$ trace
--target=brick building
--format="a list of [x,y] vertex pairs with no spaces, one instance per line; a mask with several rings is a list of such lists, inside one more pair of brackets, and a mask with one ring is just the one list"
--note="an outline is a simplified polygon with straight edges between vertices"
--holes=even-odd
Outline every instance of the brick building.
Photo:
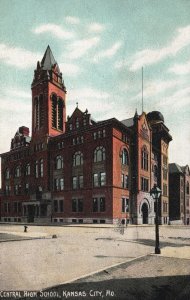
[[188,225],[190,224],[190,192],[189,188],[190,180],[190,170],[188,165],[184,166],[179,166],[179,165],[175,163],[171,163],[170,165],[169,163],[169,186],[170,184],[169,193],[170,202],[169,205],[169,215],[170,221],[179,221],[183,224]]
[[160,223],[168,223],[168,149],[169,143],[172,139],[167,128],[164,123],[164,119],[161,113],[156,111],[139,115],[135,113],[134,117],[121,121],[115,118],[96,122],[87,110],[83,112],[77,106],[71,116],[66,118],[66,88],[58,65],[48,45],[42,61],[37,63],[32,84],[32,133],[29,137],[29,129],[23,126],[19,128],[11,142],[11,150],[1,155],[2,173],[2,221],[85,223],[114,223],[120,220],[124,223],[145,224],[153,224],[155,215],[153,200],[150,196],[149,191],[155,182],[163,191],[159,205]]

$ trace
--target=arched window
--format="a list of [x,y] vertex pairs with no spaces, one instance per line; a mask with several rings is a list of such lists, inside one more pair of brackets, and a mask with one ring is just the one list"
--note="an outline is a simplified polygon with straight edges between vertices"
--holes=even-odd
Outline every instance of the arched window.
[[17,166],[15,169],[15,177],[20,177],[21,175],[21,170],[20,166]]
[[148,170],[148,152],[146,147],[144,146],[141,151],[141,168],[145,170]]
[[73,166],[78,166],[83,165],[83,154],[79,151],[80,152],[76,152],[73,156]]
[[122,164],[125,165],[129,165],[129,155],[127,149],[123,149],[122,154]]
[[58,169],[62,169],[63,167],[63,157],[60,155],[58,155],[55,160],[55,167],[58,171]]
[[25,168],[25,173],[26,177],[28,175],[30,175],[30,164],[28,163]]
[[105,159],[105,148],[102,146],[100,146],[96,148],[94,152],[94,162],[98,162],[106,160]]
[[62,99],[57,97],[57,95],[53,94],[51,100],[52,98],[52,127],[61,130],[63,130],[63,111],[64,103]]
[[53,94],[52,99],[52,127],[56,128],[57,126],[57,99],[56,95]]
[[35,97],[34,102],[34,111],[35,125],[35,129],[39,129],[39,104],[38,97]]
[[40,96],[36,97],[35,96],[34,103],[34,108],[35,128],[38,129],[42,127],[43,125],[44,118],[43,113],[43,95],[41,94]]
[[5,179],[9,179],[10,177],[10,171],[8,167],[5,171]]
[[58,101],[58,122],[57,126],[58,124],[58,129],[61,130],[63,130],[63,105],[64,107],[63,102],[60,98]]

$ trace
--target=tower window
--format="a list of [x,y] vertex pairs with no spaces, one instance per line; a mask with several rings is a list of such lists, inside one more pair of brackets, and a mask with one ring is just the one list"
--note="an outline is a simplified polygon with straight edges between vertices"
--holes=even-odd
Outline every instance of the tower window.
[[52,100],[52,127],[56,128],[57,126],[56,127],[57,123],[57,99],[55,95],[53,95]]
[[60,99],[59,98],[58,105],[58,128],[59,130],[63,130],[63,101]]
[[38,129],[42,127],[43,126],[44,118],[43,112],[44,114],[43,105],[43,97],[42,93],[39,97],[35,97],[34,102],[34,110],[35,124],[35,128]]
[[55,128],[59,130],[63,130],[63,110],[64,104],[62,99],[57,97],[54,93],[52,97],[52,127]]

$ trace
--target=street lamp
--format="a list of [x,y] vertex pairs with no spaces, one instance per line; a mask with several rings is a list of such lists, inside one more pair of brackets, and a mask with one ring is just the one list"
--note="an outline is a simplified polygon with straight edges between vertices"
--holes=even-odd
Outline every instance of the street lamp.
[[155,239],[156,237],[155,246],[155,254],[160,254],[161,252],[159,246],[159,230],[158,213],[158,200],[160,196],[162,191],[156,186],[156,184],[153,185],[155,186],[151,189],[150,194],[155,201],[156,205],[156,209],[155,226]]

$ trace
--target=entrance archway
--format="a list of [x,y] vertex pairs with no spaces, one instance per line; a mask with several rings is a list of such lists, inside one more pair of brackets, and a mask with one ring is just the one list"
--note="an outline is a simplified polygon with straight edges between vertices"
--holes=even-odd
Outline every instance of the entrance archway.
[[148,224],[148,207],[147,203],[143,203],[142,207],[141,211],[142,209],[142,223],[144,224]]

